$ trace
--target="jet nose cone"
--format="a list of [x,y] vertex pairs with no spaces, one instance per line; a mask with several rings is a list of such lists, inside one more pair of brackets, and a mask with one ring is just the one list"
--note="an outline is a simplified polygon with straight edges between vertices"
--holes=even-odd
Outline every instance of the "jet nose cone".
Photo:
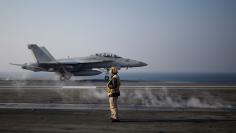
[[143,62],[140,62],[140,66],[147,66],[147,64]]

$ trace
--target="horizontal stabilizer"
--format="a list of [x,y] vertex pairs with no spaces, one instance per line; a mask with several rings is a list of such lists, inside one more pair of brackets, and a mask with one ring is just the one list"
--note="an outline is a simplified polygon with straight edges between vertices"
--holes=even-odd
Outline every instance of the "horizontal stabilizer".
[[21,64],[9,63],[11,65],[20,66],[22,66],[20,67],[25,66],[25,64]]

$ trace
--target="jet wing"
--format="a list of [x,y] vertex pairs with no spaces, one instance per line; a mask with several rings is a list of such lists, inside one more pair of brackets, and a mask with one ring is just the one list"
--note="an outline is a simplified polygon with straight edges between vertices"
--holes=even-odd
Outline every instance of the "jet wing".
[[71,58],[67,59],[60,59],[56,61],[63,64],[88,64],[92,63],[90,64],[95,63],[105,63],[113,61],[111,60],[102,60],[94,59],[96,60],[92,59],[82,59],[74,58]]

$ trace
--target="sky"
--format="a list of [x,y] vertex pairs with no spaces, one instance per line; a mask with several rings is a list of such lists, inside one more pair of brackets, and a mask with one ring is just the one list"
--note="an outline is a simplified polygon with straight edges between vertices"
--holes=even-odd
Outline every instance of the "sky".
[[41,46],[45,46],[55,58],[80,57],[89,55],[100,52],[111,52],[123,57],[139,60],[147,63],[148,67],[136,68],[128,71],[151,72],[225,72],[229,73],[236,72],[236,1],[234,0],[0,0],[0,71],[21,71],[18,67],[9,65],[10,62],[17,63],[34,62],[34,58],[31,52],[27,48],[27,44],[37,44]]

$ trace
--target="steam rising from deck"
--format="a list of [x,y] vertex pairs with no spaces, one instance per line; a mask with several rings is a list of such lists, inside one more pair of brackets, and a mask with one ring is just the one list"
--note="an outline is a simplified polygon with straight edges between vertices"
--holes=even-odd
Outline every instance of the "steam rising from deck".
[[[201,95],[200,97],[195,95],[184,96],[177,93],[169,92],[169,90],[165,87],[162,88],[153,90],[153,89],[148,88],[142,89],[125,89],[121,90],[121,95],[119,98],[119,105],[136,106],[149,107],[160,108],[164,107],[165,108],[231,108],[232,106],[228,104],[225,104],[225,101],[224,101],[218,97],[216,97],[207,92],[199,92],[195,90],[197,93]],[[107,96],[103,89],[82,89],[80,90],[75,92],[71,90],[61,90],[56,92],[59,93],[63,97],[64,101],[71,102],[75,100],[79,97],[79,103],[84,102],[82,103],[91,104],[106,104],[107,102]],[[74,102],[78,102],[78,101],[74,101]]]
[[[152,108],[233,108],[233,106],[225,99],[219,96],[218,94],[216,95],[210,91],[205,90],[204,88],[199,90],[199,89],[190,88],[184,89],[170,89],[167,87],[155,88],[155,89],[147,87],[138,89],[134,87],[130,89],[125,88],[121,88],[121,95],[119,98],[119,105],[124,106]],[[74,104],[88,104],[103,105],[107,105],[108,101],[107,95],[103,88],[92,88],[88,89],[89,86],[80,86],[80,89],[73,88],[69,88],[64,82],[52,82],[53,86],[40,90],[38,91],[46,91],[42,93],[43,95],[38,96],[37,91],[34,91],[35,88],[29,87],[29,84],[36,84],[29,81],[14,81],[11,86],[15,88],[15,92],[11,95],[16,95],[15,99],[19,99],[20,100],[26,96],[30,100],[29,103],[51,103]],[[41,84],[52,84],[45,81],[40,81]],[[28,77],[27,73],[26,75],[23,75],[24,79]],[[27,87],[28,85],[28,90],[23,87]],[[68,88],[62,88],[66,86]],[[74,87],[79,87],[78,85]],[[39,88],[42,86],[38,86]],[[73,82],[70,83],[74,84]],[[37,98],[34,97],[37,96]]]
[[159,91],[155,93],[151,91],[154,91],[150,89],[148,88],[143,89],[145,90],[134,90],[133,93],[125,93],[125,95],[120,99],[124,99],[123,102],[125,102],[137,105],[143,105],[149,107],[169,107],[188,108],[229,108],[232,106],[228,105],[222,104],[219,99],[215,98],[209,94],[205,93],[204,96],[204,98],[201,98],[194,96],[189,97],[185,98],[181,96],[178,96],[171,94],[167,88],[162,88],[158,90],[154,90],[157,91]]

